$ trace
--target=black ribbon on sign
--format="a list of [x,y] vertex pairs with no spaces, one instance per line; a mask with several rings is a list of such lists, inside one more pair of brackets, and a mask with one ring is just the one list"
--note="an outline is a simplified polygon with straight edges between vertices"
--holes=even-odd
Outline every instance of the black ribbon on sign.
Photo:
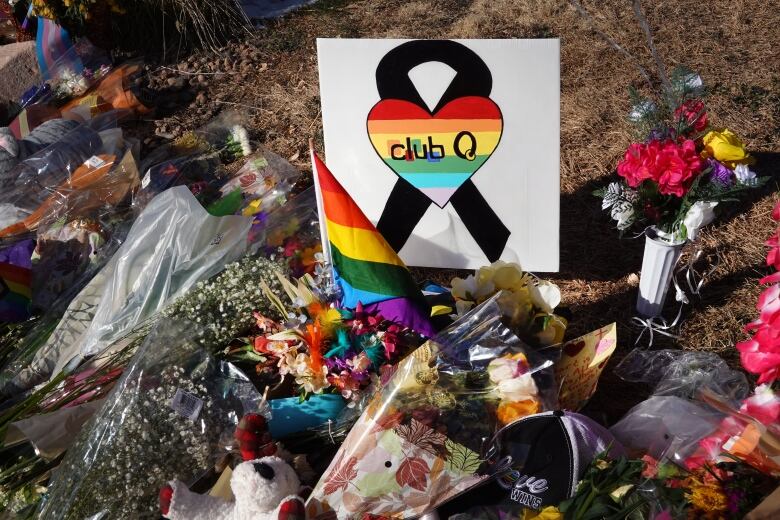
[[[376,71],[376,79],[380,102],[390,99],[409,101],[434,115],[449,102],[464,96],[489,97],[492,89],[492,76],[486,64],[474,51],[459,43],[448,40],[418,40],[405,43],[388,52],[381,60]],[[469,177],[448,200],[489,261],[493,262],[499,258],[511,233],[496,214]],[[391,192],[376,227],[395,251],[400,251],[431,204],[431,199],[411,184],[399,176]],[[434,61],[444,63],[457,72],[455,76],[433,111],[428,109],[407,73],[417,65]]]

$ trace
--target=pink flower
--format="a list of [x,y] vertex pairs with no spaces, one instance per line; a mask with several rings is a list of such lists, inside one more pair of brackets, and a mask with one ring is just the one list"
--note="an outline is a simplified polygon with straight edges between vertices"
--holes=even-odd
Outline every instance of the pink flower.
[[757,308],[760,312],[759,319],[762,323],[776,329],[780,323],[777,318],[780,318],[780,285],[774,284],[765,289],[760,296],[757,303]]
[[775,394],[770,385],[765,384],[757,387],[754,394],[743,402],[740,411],[754,418],[763,424],[767,425],[776,423],[780,418],[780,397]]
[[631,187],[637,187],[646,180],[651,180],[657,182],[659,193],[667,195],[684,196],[697,176],[701,173],[703,162],[696,150],[695,143],[690,140],[685,140],[679,143],[669,140],[662,142],[653,140],[646,144],[640,143],[631,144],[625,154],[624,159],[617,165],[617,171]]
[[641,459],[645,464],[642,474],[643,477],[652,479],[656,477],[658,473],[658,461],[649,455],[644,455]]
[[773,334],[770,328],[766,326],[761,326],[755,333],[751,339],[739,343],[735,346],[740,353],[740,359],[743,366],[747,371],[759,375],[758,384],[774,382],[780,374],[780,340],[777,336]]
[[774,267],[775,270],[780,270],[780,239],[777,232],[776,232],[764,243],[771,248],[770,249],[767,255],[766,262],[768,266]]
[[772,211],[771,216],[775,221],[780,221],[780,201],[778,201],[774,207]]
[[708,126],[708,120],[703,101],[691,99],[685,102],[675,110],[674,115],[675,118],[684,121],[687,126],[692,127],[697,133],[702,131]]
[[626,180],[630,187],[637,187],[645,180],[656,180],[656,175],[657,167],[655,163],[660,150],[660,141],[652,141],[648,144],[638,143],[632,143],[626,152],[623,160],[617,165],[617,173]]
[[701,171],[703,162],[696,150],[695,143],[691,140],[685,140],[679,145],[669,140],[663,145],[661,160],[663,171],[658,179],[660,193],[675,195],[679,197],[683,197],[695,179]]

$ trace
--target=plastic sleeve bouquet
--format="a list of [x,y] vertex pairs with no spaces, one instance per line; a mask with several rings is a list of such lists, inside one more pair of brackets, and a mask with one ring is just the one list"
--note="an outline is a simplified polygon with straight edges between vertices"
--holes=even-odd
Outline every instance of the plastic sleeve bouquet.
[[158,518],[158,489],[171,479],[190,481],[209,468],[230,440],[236,425],[245,412],[259,409],[262,398],[249,381],[229,364],[216,361],[190,337],[193,324],[176,321],[159,327],[149,335],[102,408],[86,426],[54,475],[49,494],[38,518],[85,518],[104,513],[113,518]]
[[481,456],[483,445],[507,418],[501,412],[502,406],[514,404],[513,416],[507,419],[555,408],[555,388],[541,375],[551,367],[549,362],[535,363],[523,344],[501,321],[501,314],[494,298],[477,307],[439,335],[416,350],[399,363],[393,372],[384,374],[381,388],[348,435],[339,452],[312,493],[307,506],[308,517],[353,518],[368,514],[410,519],[430,510],[487,479],[492,472]]

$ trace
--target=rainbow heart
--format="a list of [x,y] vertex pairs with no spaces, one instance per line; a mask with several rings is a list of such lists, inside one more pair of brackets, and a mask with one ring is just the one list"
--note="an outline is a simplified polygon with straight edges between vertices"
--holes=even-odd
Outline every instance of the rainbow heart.
[[423,193],[440,207],[444,207],[460,186],[472,177],[491,155],[500,141],[503,125],[500,109],[491,99],[479,96],[465,96],[450,101],[434,114],[410,101],[391,99],[380,100],[370,111],[367,122],[368,134],[375,151],[393,172]]

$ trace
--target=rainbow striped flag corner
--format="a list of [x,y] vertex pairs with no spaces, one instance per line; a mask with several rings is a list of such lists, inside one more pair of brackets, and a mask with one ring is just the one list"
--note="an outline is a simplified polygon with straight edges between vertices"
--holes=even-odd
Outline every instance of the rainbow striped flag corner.
[[26,268],[7,263],[0,263],[0,322],[12,323],[26,320],[30,316],[31,292],[31,270]]
[[429,319],[430,311],[406,266],[312,149],[312,164],[318,191],[318,202],[323,238],[323,247],[328,246],[335,279],[343,293],[341,303],[343,307],[353,309],[360,303],[370,310],[377,310],[381,315],[411,328],[419,333],[431,337],[436,333]]

